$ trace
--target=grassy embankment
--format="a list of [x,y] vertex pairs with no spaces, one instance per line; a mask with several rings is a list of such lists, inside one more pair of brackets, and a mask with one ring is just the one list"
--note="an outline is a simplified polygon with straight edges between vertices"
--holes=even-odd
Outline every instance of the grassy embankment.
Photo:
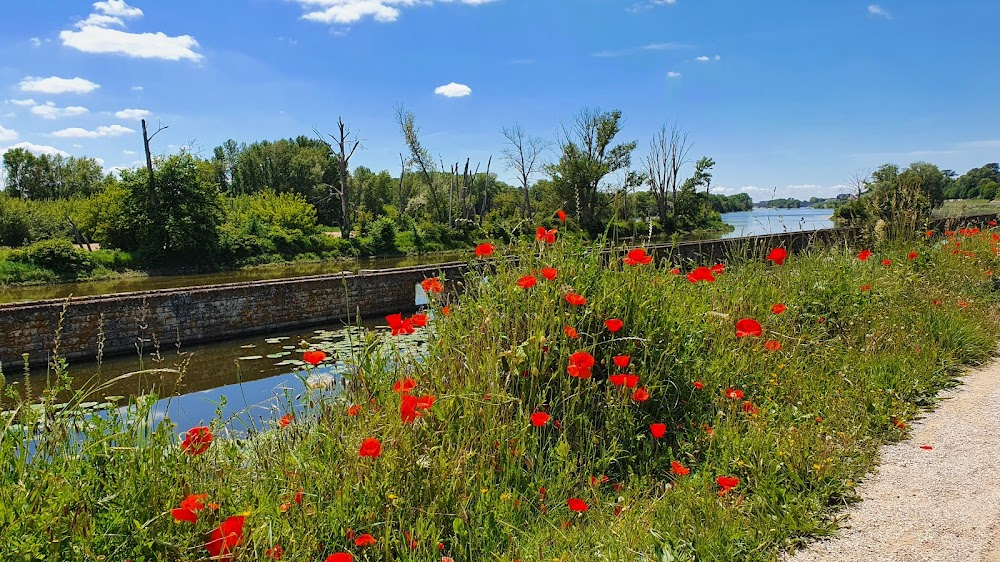
[[[836,247],[811,250],[776,266],[757,255],[727,263],[714,282],[688,282],[689,263],[672,275],[673,264],[604,264],[597,253],[563,241],[519,250],[519,266],[500,262],[485,284],[473,276],[444,316],[441,295],[432,303],[431,341],[425,358],[374,350],[395,348],[390,333],[372,333],[339,402],[286,395],[286,401],[306,407],[289,425],[246,439],[224,438],[221,420],[209,420],[217,438],[202,455],[184,454],[175,428],[163,423],[155,431],[117,415],[84,423],[52,416],[35,434],[16,427],[0,434],[0,558],[7,560],[205,560],[210,533],[230,516],[245,513],[234,560],[262,560],[280,544],[284,561],[320,561],[337,552],[352,553],[355,560],[657,560],[771,560],[806,537],[830,533],[832,512],[852,499],[856,480],[871,469],[879,444],[906,436],[906,421],[933,403],[938,390],[953,384],[962,368],[988,360],[998,338],[997,238],[991,233],[940,235],[879,248],[863,262],[855,249]],[[437,397],[411,424],[401,419],[402,397],[393,384],[408,377],[416,381],[410,395]],[[175,523],[171,514],[189,494],[206,494],[196,522]],[[738,338],[736,324],[746,317],[760,322],[760,336],[750,334]],[[583,351],[596,358],[588,379],[585,362],[571,369],[571,355]],[[378,457],[359,455],[369,437],[381,442]],[[621,372],[639,376],[634,389],[615,385]],[[534,271],[538,284],[525,290],[517,282]],[[622,329],[612,333],[604,321],[620,318]],[[36,454],[29,459],[24,443],[36,438]],[[586,305],[566,302],[570,293],[585,296]],[[553,281],[541,276],[547,266],[559,271]],[[663,423],[664,435],[653,437],[650,425]],[[628,366],[617,368],[612,358],[625,355]],[[4,426],[28,416],[25,408]],[[375,544],[355,544],[368,533]]]

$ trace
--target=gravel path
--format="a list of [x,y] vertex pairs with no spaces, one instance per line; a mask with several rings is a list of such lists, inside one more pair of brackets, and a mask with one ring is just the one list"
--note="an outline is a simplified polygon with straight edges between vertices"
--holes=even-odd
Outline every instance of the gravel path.
[[942,393],[943,403],[912,426],[911,439],[883,448],[878,470],[859,485],[858,491],[863,501],[848,509],[845,526],[837,536],[813,544],[785,560],[789,562],[845,561],[906,562],[935,561],[1000,562],[1000,361],[965,375],[962,386]]

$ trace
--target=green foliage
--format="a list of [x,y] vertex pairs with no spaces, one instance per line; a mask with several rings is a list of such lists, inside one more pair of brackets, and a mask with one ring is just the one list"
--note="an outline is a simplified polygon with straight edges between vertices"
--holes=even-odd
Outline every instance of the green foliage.
[[373,252],[377,255],[385,255],[396,252],[396,235],[397,233],[395,220],[390,217],[383,216],[370,223],[365,234],[371,238],[371,245]]
[[87,252],[75,248],[70,240],[60,239],[51,239],[37,242],[23,249],[11,254],[10,259],[14,261],[19,261],[52,271],[62,279],[74,279],[88,275],[95,269],[95,263]]
[[740,193],[729,196],[714,194],[706,194],[707,201],[716,212],[721,213],[748,211],[752,210],[753,206],[753,202],[750,196],[745,193]]
[[997,197],[997,187],[1000,183],[1000,164],[990,163],[978,168],[971,169],[965,174],[951,181],[946,185],[944,196],[950,199],[993,199]]
[[31,223],[27,205],[24,201],[10,197],[4,194],[0,194],[0,246],[6,246],[15,247],[23,245],[30,239],[30,227]]
[[113,177],[104,178],[102,166],[93,158],[66,157],[58,155],[36,155],[23,148],[15,148],[3,153],[3,164],[6,177],[6,193],[12,197],[36,200],[49,200],[92,195],[114,181]]

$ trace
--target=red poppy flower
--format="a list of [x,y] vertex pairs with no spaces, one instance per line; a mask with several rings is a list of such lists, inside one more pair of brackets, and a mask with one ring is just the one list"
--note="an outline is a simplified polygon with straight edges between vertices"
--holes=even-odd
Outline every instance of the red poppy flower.
[[788,252],[783,248],[773,248],[770,252],[765,259],[771,261],[776,265],[782,265],[788,256]]
[[887,258],[882,261],[882,264],[885,266],[890,266],[892,262],[891,261],[891,260]]
[[560,209],[556,211],[556,214],[558,218],[561,222],[565,222],[567,217],[567,216],[564,210]]
[[446,306],[442,308],[442,314],[446,316],[450,315],[450,307],[448,306]]
[[581,295],[574,293],[570,293],[565,296],[566,301],[570,304],[576,306],[586,305],[586,298]]
[[435,395],[423,395],[417,398],[416,406],[417,410],[429,410],[433,405],[436,399]]
[[924,450],[931,450],[934,448],[931,446],[927,445],[923,445],[919,447]]
[[406,320],[402,319],[402,315],[397,313],[397,314],[388,315],[385,318],[391,330],[393,336],[413,334],[415,330],[410,320]]
[[918,253],[914,251],[911,251],[908,255],[908,259],[909,261],[913,261],[918,257]]
[[860,291],[865,292],[870,291],[871,289],[871,285],[869,284],[865,284],[860,286]]
[[279,420],[278,425],[283,428],[289,426],[294,420],[294,416],[290,413],[283,415]]
[[578,338],[578,334],[577,330],[573,327],[569,326],[565,326],[564,331],[568,338],[574,339]]
[[280,560],[282,556],[283,552],[281,545],[274,545],[272,548],[268,549],[265,553],[266,556],[273,560]]
[[416,550],[419,544],[414,540],[413,540],[411,535],[409,531],[403,531],[404,537],[409,546],[412,550]]
[[628,355],[613,356],[613,361],[616,366],[620,368],[625,368],[629,365],[630,361],[630,356]]
[[556,229],[551,229],[547,230],[543,227],[539,226],[536,230],[536,241],[543,241],[546,243],[551,244],[555,243],[558,230]]
[[715,480],[720,488],[718,495],[720,496],[724,496],[731,490],[739,485],[740,481],[737,477],[719,477]]
[[753,337],[760,337],[763,333],[762,327],[759,322],[751,318],[743,318],[737,322],[735,326],[736,330],[736,338]]
[[409,424],[414,422],[418,416],[417,409],[417,398],[408,394],[401,395],[400,414],[401,420],[405,423]]
[[772,305],[771,309],[770,309],[772,313],[777,315],[782,313],[787,310],[787,306],[783,303],[779,303]]
[[671,468],[670,473],[678,476],[682,476],[686,475],[690,473],[690,469],[683,466],[682,464],[675,460],[671,461]]
[[567,502],[570,510],[576,512],[586,512],[589,508],[585,501],[578,498],[569,498]]
[[410,319],[410,321],[414,327],[425,327],[428,322],[428,316],[422,313],[418,313],[413,315]]
[[407,393],[411,391],[416,386],[416,382],[411,378],[404,378],[406,379],[399,380],[395,382],[393,387],[393,391],[399,393]]
[[354,404],[349,407],[346,412],[347,416],[352,417],[356,416],[360,413],[361,407],[358,405]]
[[537,284],[537,280],[534,276],[530,275],[525,275],[517,281],[518,286],[524,289],[529,289],[533,287]]
[[554,280],[558,274],[558,270],[554,268],[549,267],[540,269],[541,275],[546,279],[550,281]]
[[758,413],[758,409],[755,404],[749,401],[745,401],[742,405],[742,408],[745,413],[752,415]]
[[670,274],[673,275],[679,275],[680,273],[680,269],[678,268],[674,268],[670,270]]
[[591,378],[591,369],[595,364],[595,358],[586,351],[578,351],[569,356],[569,363],[567,369],[568,374],[572,377],[586,379]]
[[197,522],[198,516],[194,510],[183,508],[177,508],[171,509],[171,514],[175,522],[175,523],[188,522],[193,524]]
[[725,266],[721,263],[713,265],[710,269],[714,274],[718,274],[724,272]]
[[437,276],[433,278],[426,278],[420,283],[425,292],[429,294],[432,293],[442,293],[444,289],[443,285]]
[[692,283],[696,283],[700,281],[704,281],[710,283],[715,281],[715,278],[710,268],[702,266],[697,268],[691,272],[687,274],[687,279]]
[[996,220],[991,220],[988,222],[989,226],[994,227],[998,224]]
[[199,511],[204,508],[204,501],[208,495],[203,493],[201,494],[192,494],[187,496],[180,504],[180,508],[195,511]]
[[186,434],[181,444],[182,451],[191,455],[200,455],[208,450],[213,440],[213,435],[209,426],[200,426],[191,428]]
[[742,391],[738,389],[734,389],[730,387],[726,389],[725,393],[726,397],[735,400],[742,399],[744,395]]
[[327,356],[325,352],[321,351],[315,351],[311,350],[303,353],[303,361],[312,365],[315,366],[322,362]]
[[858,255],[858,259],[862,261],[866,261],[873,255],[871,251],[866,249],[861,251]]
[[304,491],[301,487],[299,490],[297,490],[293,497],[293,501],[297,504],[302,504],[304,496]]
[[623,326],[623,321],[617,318],[613,318],[605,321],[604,323],[608,330],[613,333],[619,331]]
[[693,384],[694,388],[698,390],[702,389],[704,386],[704,384],[700,381],[696,380]]
[[599,486],[604,483],[606,483],[610,478],[606,475],[601,475],[600,477],[594,476],[589,476],[589,481],[591,486]]
[[958,307],[963,309],[969,306],[969,303],[966,301],[959,301],[958,305],[960,306]]
[[639,379],[638,375],[630,374],[624,374],[623,377],[623,382],[626,387],[634,389],[638,383]]
[[346,552],[338,552],[330,555],[326,558],[325,562],[353,562],[353,554]]
[[615,374],[617,375],[612,375],[608,377],[609,381],[616,386],[620,387],[625,384],[625,380],[626,374]]
[[767,340],[764,346],[766,350],[771,351],[779,351],[782,347],[780,342],[776,340]]
[[358,536],[354,541],[355,545],[361,547],[373,545],[377,542],[375,538],[370,534],[365,534]]
[[933,236],[933,232],[932,230],[928,230],[925,232],[925,236],[928,237],[929,237]]
[[375,458],[379,457],[381,453],[381,443],[377,438],[369,437],[362,442],[359,452],[359,456]]
[[530,417],[532,425],[536,427],[540,427],[545,425],[551,418],[550,414],[543,412],[534,412]]
[[666,431],[666,425],[662,423],[654,423],[650,425],[650,432],[654,438],[659,439],[663,437]]
[[626,257],[622,258],[622,262],[630,266],[636,266],[642,264],[647,264],[651,263],[653,258],[651,255],[647,255],[645,249],[641,248],[638,248],[631,250],[627,253]]
[[234,549],[242,542],[244,522],[245,517],[241,515],[239,516],[231,516],[221,523],[211,534],[208,541],[204,546],[211,556],[223,560],[230,560]]
[[640,388],[636,389],[632,395],[632,399],[637,402],[641,403],[646,401],[650,398],[650,394],[644,386]]
[[478,245],[475,249],[475,255],[479,257],[487,257],[491,256],[495,249],[494,245],[488,243],[484,243]]

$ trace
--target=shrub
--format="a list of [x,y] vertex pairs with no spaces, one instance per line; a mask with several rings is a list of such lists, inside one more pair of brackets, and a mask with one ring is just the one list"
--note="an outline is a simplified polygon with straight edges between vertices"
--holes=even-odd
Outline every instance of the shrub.
[[50,270],[63,279],[73,279],[85,276],[93,271],[95,264],[87,252],[75,248],[69,240],[63,239],[52,239],[38,242],[12,255],[12,259]]
[[12,198],[6,195],[0,194],[0,246],[18,247],[26,243],[29,238],[29,218],[26,204],[21,200]]
[[371,240],[371,248],[374,255],[384,255],[397,253],[396,242],[396,223],[389,217],[381,216],[369,224],[366,234]]

